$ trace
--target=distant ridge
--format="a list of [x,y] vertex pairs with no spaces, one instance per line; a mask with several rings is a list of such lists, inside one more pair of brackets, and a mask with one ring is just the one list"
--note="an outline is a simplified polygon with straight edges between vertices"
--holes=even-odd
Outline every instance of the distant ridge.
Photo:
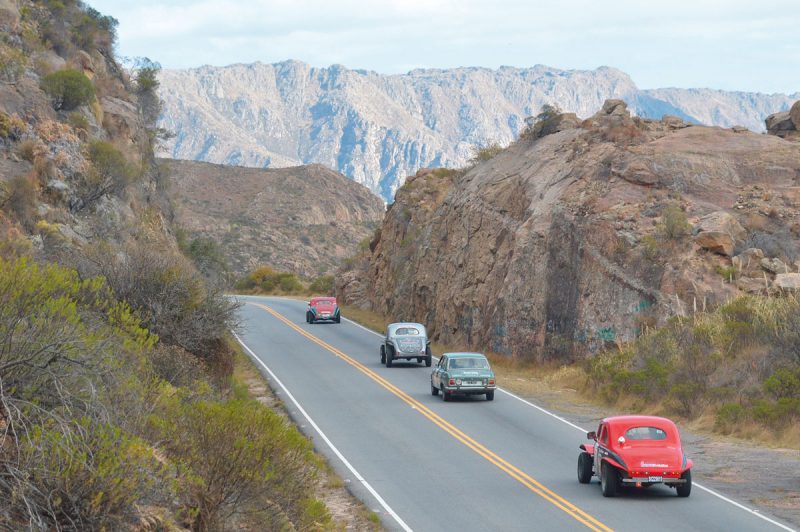
[[311,163],[323,164],[363,184],[389,202],[406,176],[425,166],[461,167],[470,158],[473,147],[494,142],[506,145],[518,136],[527,116],[535,115],[546,102],[584,117],[594,114],[607,98],[625,99],[633,113],[654,119],[670,113],[690,122],[727,127],[738,125],[762,132],[764,117],[787,108],[800,94],[787,95],[720,91],[709,89],[639,89],[627,74],[612,67],[600,67],[594,70],[562,70],[540,65],[529,68],[501,67],[495,70],[486,68],[419,69],[400,75],[385,75],[363,70],[350,70],[339,64],[320,69],[292,60],[274,64],[259,63],[165,71],[161,75],[161,95],[165,102],[161,125],[177,134],[161,154],[168,157],[256,167],[283,167]]

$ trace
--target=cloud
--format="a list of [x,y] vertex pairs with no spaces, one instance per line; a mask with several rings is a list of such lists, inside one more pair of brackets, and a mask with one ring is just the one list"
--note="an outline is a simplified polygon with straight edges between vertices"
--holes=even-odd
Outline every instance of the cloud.
[[629,73],[640,86],[712,86],[716,88],[791,92],[800,89],[800,57],[795,42],[800,6],[796,0],[674,0],[670,2],[571,0],[496,0],[491,3],[481,0],[141,0],[135,3],[121,0],[94,0],[91,5],[120,19],[120,53],[131,56],[148,56],[169,67],[189,67],[210,64],[298,59],[319,67],[334,63],[386,73],[404,72],[412,67],[498,66],[502,65],[531,66],[538,63],[563,68],[591,68],[601,65],[615,66]]

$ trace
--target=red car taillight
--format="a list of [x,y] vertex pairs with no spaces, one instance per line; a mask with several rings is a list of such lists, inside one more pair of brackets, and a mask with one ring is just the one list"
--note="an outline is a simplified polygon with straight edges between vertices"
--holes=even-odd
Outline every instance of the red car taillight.
[[449,378],[449,384],[450,386],[454,386],[456,383],[455,384],[455,379],[451,378],[450,380]]
[[493,386],[491,385],[495,385],[495,380],[493,379],[489,379],[488,384],[488,385]]

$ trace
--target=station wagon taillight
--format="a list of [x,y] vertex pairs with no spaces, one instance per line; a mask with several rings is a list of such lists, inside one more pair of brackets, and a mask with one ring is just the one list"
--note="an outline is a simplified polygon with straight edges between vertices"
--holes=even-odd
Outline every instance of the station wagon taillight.
[[451,378],[450,380],[449,378],[449,384],[450,386],[454,386],[456,384],[455,379]]
[[495,379],[489,379],[488,383],[491,387],[491,385],[495,385]]

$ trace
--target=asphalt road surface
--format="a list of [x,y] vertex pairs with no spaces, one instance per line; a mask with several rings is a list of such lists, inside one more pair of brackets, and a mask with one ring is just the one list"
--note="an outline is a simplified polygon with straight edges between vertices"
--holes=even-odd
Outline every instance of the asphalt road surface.
[[616,498],[603,498],[596,478],[590,485],[580,485],[575,475],[579,444],[585,441],[585,429],[501,390],[490,403],[479,396],[446,403],[430,394],[430,369],[418,364],[399,362],[387,369],[379,361],[380,336],[344,319],[340,324],[305,324],[305,302],[275,298],[243,297],[241,342],[256,360],[298,424],[348,484],[352,492],[380,515],[386,529],[423,531],[556,530],[701,530],[706,531],[793,530],[787,524],[753,511],[717,493],[702,489],[702,478],[697,478],[690,498],[677,498],[674,490],[663,486],[625,490]]

